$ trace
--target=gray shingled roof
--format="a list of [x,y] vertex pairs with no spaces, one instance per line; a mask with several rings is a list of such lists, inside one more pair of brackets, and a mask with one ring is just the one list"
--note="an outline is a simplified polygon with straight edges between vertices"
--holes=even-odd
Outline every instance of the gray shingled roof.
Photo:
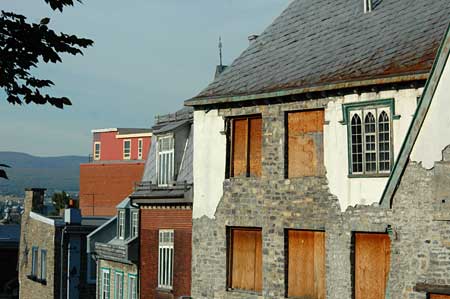
[[210,98],[226,98],[242,96],[342,83],[421,74],[425,79],[428,74],[450,18],[450,0],[375,0],[376,6],[372,12],[363,14],[363,0],[294,0],[278,18],[209,86],[193,99],[186,101],[187,105],[211,103]]

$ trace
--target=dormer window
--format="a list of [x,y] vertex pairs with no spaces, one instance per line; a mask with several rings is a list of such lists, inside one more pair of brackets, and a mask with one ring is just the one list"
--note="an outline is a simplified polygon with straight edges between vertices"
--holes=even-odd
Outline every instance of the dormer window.
[[125,237],[125,212],[124,210],[120,210],[118,213],[118,238],[123,240]]
[[157,162],[158,186],[166,186],[173,180],[174,168],[174,139],[172,135],[166,136],[158,138],[158,153]]

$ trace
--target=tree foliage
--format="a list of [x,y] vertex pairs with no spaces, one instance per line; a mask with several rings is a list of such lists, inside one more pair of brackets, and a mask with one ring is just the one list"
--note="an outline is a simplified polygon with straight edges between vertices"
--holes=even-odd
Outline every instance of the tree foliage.
[[61,210],[66,208],[69,204],[70,198],[68,194],[64,191],[63,191],[59,193],[54,193],[52,197],[52,202],[54,206],[55,210],[55,215],[59,215],[59,214]]
[[[66,105],[71,105],[70,99],[66,97],[56,97],[45,93],[44,89],[55,85],[51,80],[47,79],[38,78],[32,74],[32,70],[38,67],[38,63],[55,63],[62,62],[61,55],[65,53],[72,55],[83,54],[82,49],[86,48],[93,45],[93,40],[82,38],[73,35],[62,33],[57,33],[52,29],[49,28],[50,18],[44,18],[38,23],[29,23],[25,16],[11,12],[1,11],[0,18],[0,86],[6,93],[6,100],[10,103],[19,105],[32,103],[39,104],[50,104],[61,109]],[[43,0],[54,10],[63,11],[64,6],[74,6],[74,0]]]

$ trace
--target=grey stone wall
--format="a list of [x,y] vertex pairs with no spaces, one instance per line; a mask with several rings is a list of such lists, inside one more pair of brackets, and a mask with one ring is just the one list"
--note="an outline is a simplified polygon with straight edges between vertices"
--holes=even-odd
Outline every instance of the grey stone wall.
[[[409,166],[394,202],[393,209],[386,210],[376,206],[357,206],[341,212],[337,198],[330,193],[325,176],[284,179],[284,139],[285,131],[284,114],[286,110],[298,110],[324,107],[326,101],[310,101],[219,110],[222,115],[231,116],[261,113],[263,118],[262,178],[232,178],[224,182],[224,194],[215,213],[215,220],[204,217],[193,221],[193,232],[192,294],[194,298],[286,298],[285,229],[326,230],[326,272],[327,298],[340,299],[352,299],[353,290],[351,253],[352,254],[352,232],[386,232],[388,225],[394,228],[392,236],[392,256],[389,289],[392,298],[425,299],[425,293],[414,293],[413,288],[417,282],[424,281],[450,285],[449,222],[432,220],[436,209],[432,193],[434,180],[439,176],[450,176],[450,167],[444,162],[438,164],[432,174],[415,165]],[[226,226],[261,227],[263,236],[263,291],[261,295],[226,290]]]

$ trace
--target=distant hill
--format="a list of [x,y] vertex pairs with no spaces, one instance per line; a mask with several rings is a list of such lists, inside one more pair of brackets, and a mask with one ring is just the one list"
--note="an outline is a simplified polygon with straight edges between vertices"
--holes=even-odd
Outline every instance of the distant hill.
[[46,188],[50,193],[63,190],[67,191],[78,192],[79,188],[79,167],[80,163],[88,163],[88,157],[76,156],[46,157],[38,157],[23,153],[15,152],[0,152],[0,164],[6,164],[12,167],[6,170],[9,180],[0,179],[0,195],[10,195],[23,196],[25,188],[35,187],[36,188]]

